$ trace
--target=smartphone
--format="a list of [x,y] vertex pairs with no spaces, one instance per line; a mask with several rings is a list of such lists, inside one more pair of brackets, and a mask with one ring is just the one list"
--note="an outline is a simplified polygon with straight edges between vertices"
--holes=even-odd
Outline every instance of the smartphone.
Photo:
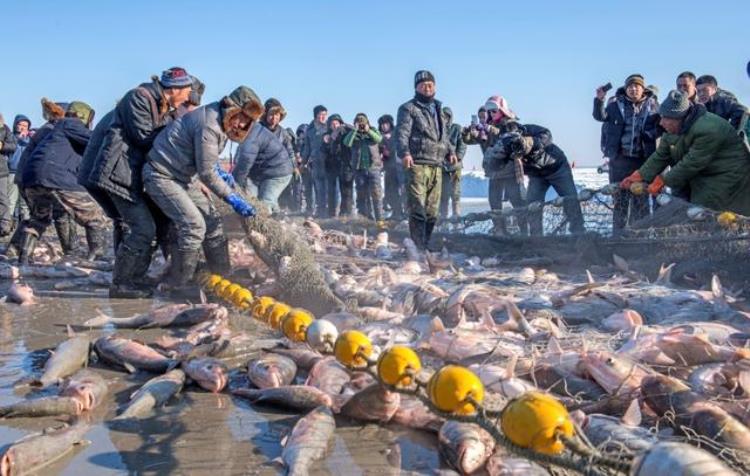
[[478,116],[476,115],[472,115],[471,120],[471,125],[474,126],[478,126],[479,124]]
[[602,85],[602,89],[605,93],[612,89],[612,87],[613,87],[611,82],[609,82],[603,86]]

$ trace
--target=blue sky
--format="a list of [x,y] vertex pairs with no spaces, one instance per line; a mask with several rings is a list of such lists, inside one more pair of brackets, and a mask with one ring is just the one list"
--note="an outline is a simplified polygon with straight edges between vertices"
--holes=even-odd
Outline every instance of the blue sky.
[[[311,119],[313,107],[320,102],[350,122],[358,111],[366,112],[373,122],[380,114],[396,112],[398,105],[413,96],[413,74],[417,69],[428,68],[436,75],[439,100],[452,107],[457,121],[465,125],[489,95],[503,94],[523,121],[549,126],[557,143],[581,166],[600,163],[599,126],[590,116],[594,87],[609,81],[618,86],[629,73],[640,72],[664,94],[673,87],[676,74],[684,70],[716,75],[721,85],[750,104],[750,82],[744,70],[750,54],[747,24],[750,14],[750,1],[634,1],[536,2],[358,1],[253,2],[247,1],[70,1],[5,2],[2,8],[3,57],[0,110],[8,123],[19,111],[41,121],[39,100],[43,95],[56,100],[84,100],[93,106],[101,117],[129,89],[171,65],[183,66],[207,83],[206,102],[216,100],[241,83],[251,86],[264,99],[273,96],[281,99],[289,113],[284,125],[294,127]],[[476,147],[470,149],[469,166],[478,165],[481,159]]]

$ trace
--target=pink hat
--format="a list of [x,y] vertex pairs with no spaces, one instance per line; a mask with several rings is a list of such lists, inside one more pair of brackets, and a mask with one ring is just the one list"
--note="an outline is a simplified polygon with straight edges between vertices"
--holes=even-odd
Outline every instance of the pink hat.
[[490,97],[486,102],[484,107],[488,112],[496,110],[500,110],[505,116],[511,119],[515,119],[516,117],[515,113],[510,109],[507,101],[504,97],[497,95]]

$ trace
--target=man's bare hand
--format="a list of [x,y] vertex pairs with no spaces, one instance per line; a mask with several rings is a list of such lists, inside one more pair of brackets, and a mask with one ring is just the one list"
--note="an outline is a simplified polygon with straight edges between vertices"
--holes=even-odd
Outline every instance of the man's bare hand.
[[404,168],[408,169],[412,168],[414,164],[413,159],[411,155],[407,155],[403,157],[402,161]]

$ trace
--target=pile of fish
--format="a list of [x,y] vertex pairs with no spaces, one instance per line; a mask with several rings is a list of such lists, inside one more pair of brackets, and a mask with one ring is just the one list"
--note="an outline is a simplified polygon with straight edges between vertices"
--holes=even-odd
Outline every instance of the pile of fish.
[[[587,441],[597,449],[632,463],[633,474],[739,474],[750,470],[750,321],[742,301],[724,290],[716,278],[710,290],[684,290],[670,285],[668,267],[653,284],[617,258],[614,265],[563,275],[543,269],[501,267],[497,259],[455,255],[448,252],[420,253],[408,238],[398,247],[381,234],[372,239],[319,228],[313,221],[297,227],[316,252],[327,283],[349,308],[323,316],[341,331],[359,329],[381,350],[398,343],[416,348],[428,373],[448,364],[465,365],[480,377],[492,402],[501,405],[531,390],[549,392],[565,405]],[[0,476],[31,471],[82,444],[89,424],[84,418],[111,396],[98,368],[108,367],[152,377],[136,389],[109,425],[134,425],[172,403],[187,386],[209,392],[229,392],[240,400],[301,415],[283,441],[280,462],[290,474],[306,474],[316,461],[326,458],[337,426],[345,422],[399,425],[433,434],[436,449],[447,464],[461,474],[522,475],[561,474],[559,469],[512,454],[476,424],[442,419],[414,396],[390,392],[368,372],[348,370],[334,358],[282,339],[261,339],[233,328],[230,312],[219,304],[173,304],[128,319],[97,315],[72,330],[53,352],[39,375],[31,375],[23,385],[47,389],[44,397],[34,397],[0,408],[0,418],[66,416],[72,423],[10,445],[0,459]],[[271,269],[250,276],[254,291],[274,294],[274,279]],[[118,329],[154,329],[165,331],[147,343],[128,338]],[[256,262],[245,245],[234,241],[233,248],[247,264]],[[400,468],[397,454],[392,464]]]

